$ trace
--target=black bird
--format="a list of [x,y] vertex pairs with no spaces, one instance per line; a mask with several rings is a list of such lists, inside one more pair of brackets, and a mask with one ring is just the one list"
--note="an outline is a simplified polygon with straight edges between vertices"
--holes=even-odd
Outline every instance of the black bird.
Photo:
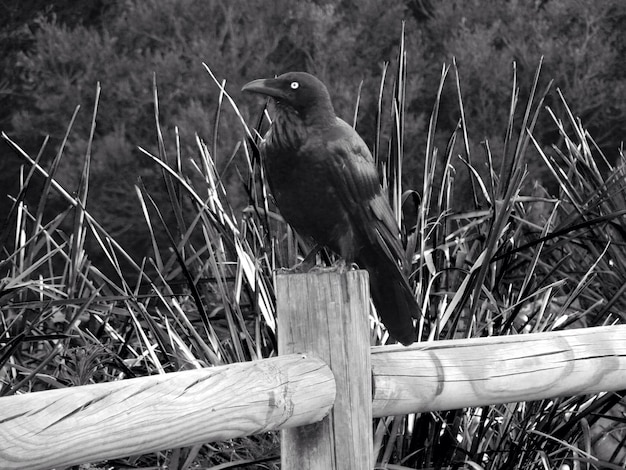
[[412,318],[418,318],[418,304],[408,282],[405,270],[408,265],[400,237],[400,232],[387,198],[382,189],[374,160],[365,143],[352,127],[336,116],[327,88],[318,78],[304,72],[290,72],[273,79],[259,79],[246,84],[241,90],[269,96],[275,102],[273,122],[260,146],[261,153],[272,194],[283,217],[297,232],[338,253],[349,263],[354,262],[369,273],[372,300],[391,336],[405,345],[412,344],[416,335]]

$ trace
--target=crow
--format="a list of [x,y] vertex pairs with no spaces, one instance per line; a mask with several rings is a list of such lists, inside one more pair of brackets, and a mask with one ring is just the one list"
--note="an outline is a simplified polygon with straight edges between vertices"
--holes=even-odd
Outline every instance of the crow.
[[299,233],[339,254],[347,263],[354,263],[368,271],[373,303],[391,337],[405,345],[411,344],[416,338],[413,318],[418,318],[419,307],[407,277],[409,266],[401,241],[400,231],[385,193],[382,189],[374,160],[364,141],[354,129],[336,115],[326,86],[314,76],[303,72],[289,72],[272,79],[259,79],[247,83],[241,90],[268,96],[274,101],[272,123],[259,147],[271,193],[282,216]]

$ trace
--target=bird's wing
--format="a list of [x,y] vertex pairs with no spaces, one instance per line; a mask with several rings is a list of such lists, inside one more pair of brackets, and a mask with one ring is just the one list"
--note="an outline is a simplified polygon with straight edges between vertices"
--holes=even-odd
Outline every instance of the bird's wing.
[[390,258],[397,262],[404,259],[404,253],[399,236],[399,229],[387,199],[383,193],[375,163],[368,148],[356,131],[342,120],[338,119],[338,123],[326,136],[328,149],[326,153],[329,157],[331,181],[342,205],[353,221],[353,227],[362,227],[361,234],[367,243],[380,245]]
[[328,150],[325,154],[330,166],[330,183],[350,221],[350,230],[356,238],[350,240],[350,236],[346,235],[346,240],[338,242],[340,247],[352,242],[356,251],[354,260],[369,273],[372,298],[378,312],[391,335],[406,345],[414,341],[415,333],[412,318],[419,318],[419,307],[407,279],[405,270],[410,267],[401,242],[399,228],[387,199],[380,184],[377,170],[373,159],[366,145],[354,130],[346,124],[337,126],[328,139]]

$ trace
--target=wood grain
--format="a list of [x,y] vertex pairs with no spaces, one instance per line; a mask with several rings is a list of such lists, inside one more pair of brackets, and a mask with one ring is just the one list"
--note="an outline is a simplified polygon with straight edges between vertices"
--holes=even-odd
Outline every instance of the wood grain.
[[57,390],[0,398],[0,469],[28,468],[32,470],[125,456],[254,434],[270,430],[287,428],[318,421],[328,414],[335,397],[334,378],[327,365],[318,358],[300,354],[294,354],[264,360]]
[[367,273],[363,271],[348,271],[282,275],[276,276],[279,353],[308,352],[320,357],[328,363],[334,375],[337,386],[337,395],[335,405],[329,417],[317,424],[282,431],[282,468],[305,470],[365,470],[373,467],[372,456],[373,438],[371,406],[371,376],[369,330],[369,286]]
[[42,469],[112,458],[283,429],[283,469],[366,469],[372,467],[372,415],[376,417],[586,394],[626,389],[626,325],[522,335],[420,343],[409,346],[383,346],[370,349],[368,320],[369,298],[367,275],[363,270],[344,273],[319,273],[277,276],[278,326],[280,357],[218,367],[0,398],[0,469]]
[[389,346],[372,348],[373,392],[373,416],[378,417],[409,413],[452,409],[510,402],[535,400],[626,389],[626,325],[498,337],[440,341],[416,344],[409,347]]

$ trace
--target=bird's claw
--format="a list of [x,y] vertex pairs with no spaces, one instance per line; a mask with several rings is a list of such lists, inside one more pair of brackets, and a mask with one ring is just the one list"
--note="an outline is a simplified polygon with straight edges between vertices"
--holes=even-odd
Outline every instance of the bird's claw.
[[305,258],[304,260],[299,262],[291,268],[287,268],[283,267],[278,270],[281,274],[292,274],[307,273],[316,268],[314,261]]
[[305,259],[304,261],[300,262],[291,268],[280,268],[279,271],[282,274],[314,273],[329,273],[333,272],[342,274],[352,269],[358,269],[357,265],[353,263],[348,264],[343,258],[336,261],[330,266],[320,266],[310,262]]
[[330,266],[314,266],[309,272],[323,273],[327,273],[334,272],[342,274],[352,269],[356,269],[356,265],[353,263],[348,264],[344,259],[340,259],[336,261]]

